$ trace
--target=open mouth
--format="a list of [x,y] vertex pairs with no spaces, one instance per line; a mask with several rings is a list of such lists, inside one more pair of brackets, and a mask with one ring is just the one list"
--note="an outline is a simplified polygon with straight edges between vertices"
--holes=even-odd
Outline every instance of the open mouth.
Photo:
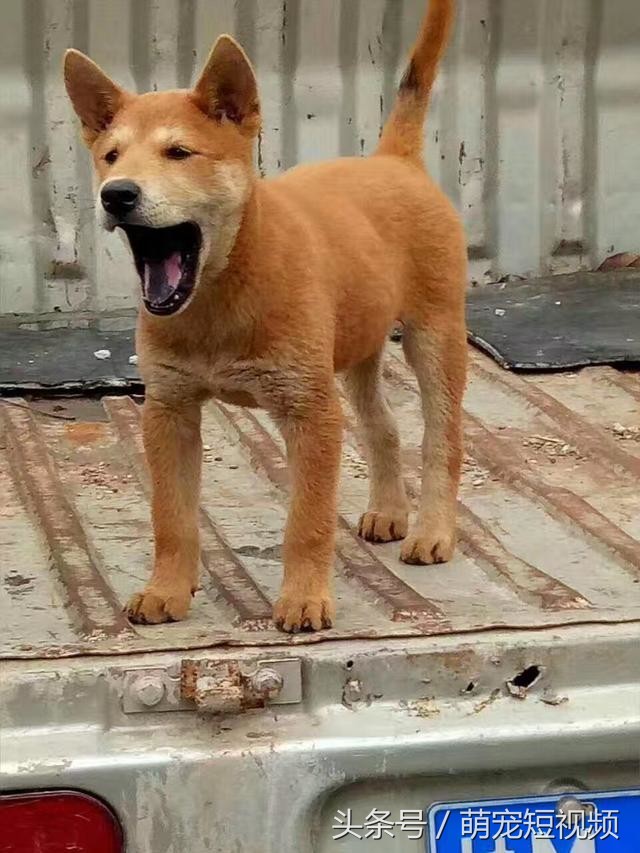
[[195,285],[201,242],[201,232],[197,225],[188,222],[173,226],[160,228],[135,225],[122,225],[130,243],[138,273],[141,281],[143,301],[146,308],[152,314],[163,316],[170,315],[176,312],[186,303],[193,291]]

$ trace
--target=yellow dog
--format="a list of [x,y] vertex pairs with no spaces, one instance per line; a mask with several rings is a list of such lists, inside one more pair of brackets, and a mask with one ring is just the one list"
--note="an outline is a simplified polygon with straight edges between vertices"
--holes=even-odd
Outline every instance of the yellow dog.
[[[129,239],[142,288],[137,343],[146,392],[143,420],[144,441],[153,484],[154,568],[149,584],[127,605],[131,620],[152,623],[185,618],[198,583],[199,561],[198,509],[201,459],[200,420],[202,402],[210,398],[267,409],[284,432],[292,478],[292,496],[284,543],[284,580],[273,618],[284,631],[329,627],[334,617],[332,582],[342,421],[335,374],[343,373],[368,445],[371,483],[370,503],[360,522],[359,534],[372,543],[405,538],[401,559],[411,563],[439,563],[451,558],[455,542],[455,510],[462,455],[460,416],[466,365],[464,306],[467,250],[458,216],[425,171],[422,161],[423,125],[431,89],[452,23],[454,0],[432,0],[377,151],[372,156],[297,167],[270,181],[258,178],[253,167],[253,147],[261,125],[256,77],[244,52],[230,36],[220,36],[194,89],[137,95],[124,91],[83,54],[69,50],[65,58],[65,81],[99,177],[98,206],[106,229],[122,228]],[[404,351],[420,385],[425,424],[422,497],[416,523],[408,530],[408,503],[401,474],[398,432],[381,390],[381,361],[387,333],[397,320],[404,324]]]

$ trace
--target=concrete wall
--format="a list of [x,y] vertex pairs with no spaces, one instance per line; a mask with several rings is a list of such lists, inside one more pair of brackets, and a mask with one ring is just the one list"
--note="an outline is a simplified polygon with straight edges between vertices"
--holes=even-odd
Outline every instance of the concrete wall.
[[[3,0],[0,37],[0,322],[86,323],[98,314],[107,324],[136,305],[132,271],[124,245],[94,228],[90,160],[78,140],[76,123],[63,90],[60,71],[62,52],[70,45],[86,51],[122,84],[140,90],[188,85],[220,31],[238,35],[256,65],[261,86],[265,128],[256,163],[268,175],[301,161],[370,152],[393,98],[397,78],[425,5],[423,0],[99,0]],[[637,0],[461,0],[457,31],[443,67],[426,132],[430,167],[463,214],[468,230],[473,279],[481,282],[509,274],[531,275],[589,267],[610,252],[639,248],[640,202],[640,11]]]

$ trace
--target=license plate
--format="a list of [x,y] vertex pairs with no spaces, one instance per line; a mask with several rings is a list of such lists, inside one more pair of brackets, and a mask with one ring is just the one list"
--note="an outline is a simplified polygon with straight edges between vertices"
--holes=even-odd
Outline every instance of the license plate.
[[621,792],[577,794],[447,804],[437,804],[430,809],[428,817],[427,853],[640,853],[640,790]]

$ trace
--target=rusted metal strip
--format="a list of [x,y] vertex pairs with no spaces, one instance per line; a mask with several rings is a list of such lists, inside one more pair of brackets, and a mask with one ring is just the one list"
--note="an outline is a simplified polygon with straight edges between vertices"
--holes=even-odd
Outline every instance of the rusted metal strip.
[[27,404],[19,407],[0,405],[0,416],[4,422],[10,450],[8,457],[20,496],[27,508],[35,515],[38,527],[43,532],[50,552],[51,562],[63,585],[70,612],[80,632],[94,639],[133,633],[122,611],[122,606],[112,589],[101,573],[98,558],[84,530],[79,515],[66,493],[57,471],[54,458],[47,446],[46,438]]
[[[559,610],[589,608],[591,604],[575,590],[540,570],[508,551],[483,520],[476,515],[470,508],[460,501],[458,505],[458,543],[461,551],[474,560],[489,576],[506,584],[524,601],[546,610],[554,611]],[[405,480],[408,496],[413,502],[419,499],[421,487],[416,472],[421,469],[420,450],[403,452],[403,459],[410,462],[406,469]],[[355,450],[364,457],[364,449],[357,437],[357,426],[350,414],[345,414],[350,442]]]
[[582,498],[570,490],[545,483],[529,474],[527,460],[505,433],[498,440],[477,418],[465,413],[465,435],[472,456],[482,465],[511,485],[534,494],[539,501],[554,513],[560,512],[609,549],[636,573],[640,574],[640,542],[631,537]]
[[[215,587],[224,600],[238,615],[244,626],[255,628],[265,626],[271,621],[272,605],[231,548],[205,509],[201,507],[199,513],[202,539],[201,561],[204,568],[210,576]],[[134,467],[141,485],[146,493],[150,493],[149,476],[142,443],[140,409],[129,397],[112,397],[104,399],[104,406]]]
[[460,503],[458,509],[459,538],[461,550],[480,564],[488,565],[489,574],[495,574],[525,600],[547,611],[587,609],[593,606],[575,590],[537,568],[508,551],[490,529],[488,525],[465,505]]
[[510,373],[499,367],[489,367],[481,363],[477,355],[473,355],[471,360],[473,373],[505,388],[509,392],[518,396],[532,406],[536,408],[553,421],[557,436],[568,444],[575,445],[586,456],[598,463],[604,463],[634,476],[640,479],[640,458],[628,454],[609,436],[581,419],[577,419],[573,411],[547,392],[529,381],[516,378]]
[[[622,565],[636,574],[640,574],[640,543],[603,515],[584,499],[569,490],[542,482],[530,474],[527,460],[518,447],[508,436],[505,430],[498,439],[475,417],[465,411],[463,418],[466,444],[470,454],[477,462],[503,481],[516,488],[526,490],[553,514],[561,513],[588,534],[615,554]],[[387,371],[408,390],[417,393],[416,387],[403,372],[404,366],[397,358],[393,358],[387,366]]]
[[[445,616],[435,604],[424,597],[390,571],[355,533],[345,518],[339,515],[338,521],[339,529],[336,550],[345,576],[358,582],[388,608],[394,621],[419,619],[422,625],[435,631],[443,631],[448,624]],[[231,408],[219,402],[218,408],[248,454],[253,466],[263,471],[274,486],[287,493],[289,487],[286,468],[286,460],[280,448],[269,433],[249,410]]]
[[255,470],[264,472],[271,483],[279,489],[288,494],[289,488],[289,483],[286,459],[275,441],[250,410],[234,408],[217,401],[216,407],[223,415],[227,423],[233,427],[234,435],[248,454],[250,463]]
[[640,380],[637,373],[633,374],[622,370],[611,368],[607,368],[605,373],[603,373],[603,378],[610,384],[620,389],[633,398],[640,402]]

